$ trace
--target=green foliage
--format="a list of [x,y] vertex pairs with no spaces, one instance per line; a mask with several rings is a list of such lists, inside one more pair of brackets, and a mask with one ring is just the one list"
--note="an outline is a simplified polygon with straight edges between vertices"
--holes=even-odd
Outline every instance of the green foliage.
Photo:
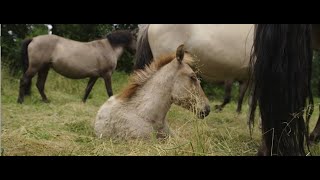
[[[31,38],[40,35],[47,34],[49,33],[48,24],[1,24],[1,31],[2,65],[9,67],[11,76],[20,76],[22,73],[21,48],[21,42],[26,38]],[[85,42],[91,41],[103,38],[108,34],[115,30],[122,29],[127,29],[132,30],[138,27],[137,24],[74,24],[51,24],[52,28],[52,33],[66,38],[78,41]],[[124,71],[128,73],[132,71],[133,61],[134,56],[126,52],[119,60],[118,65],[118,70]]]
[[123,55],[119,59],[117,63],[117,69],[115,70],[119,71],[123,71],[127,73],[128,73],[128,74],[133,72],[133,68],[134,62],[133,63],[134,55],[130,54],[129,52],[125,51]]
[[114,29],[112,24],[51,24],[52,26],[52,33],[69,39],[86,42],[94,40],[103,38]]
[[32,28],[30,32],[26,35],[27,38],[31,38],[39,35],[44,35],[49,33],[49,29],[48,29],[47,25],[43,24],[34,24],[30,27]]
[[46,25],[44,24],[1,24],[1,53],[2,65],[9,67],[11,75],[16,76],[22,74],[22,63],[20,53],[21,55],[21,43],[23,39],[34,36],[44,34],[48,34],[48,29]]

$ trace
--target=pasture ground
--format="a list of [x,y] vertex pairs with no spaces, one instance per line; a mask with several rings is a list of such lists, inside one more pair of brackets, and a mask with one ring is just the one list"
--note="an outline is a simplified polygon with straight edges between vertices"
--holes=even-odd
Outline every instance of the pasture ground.
[[[246,98],[243,105],[243,111],[240,115],[236,113],[236,88],[234,88],[232,103],[226,106],[222,112],[211,112],[209,116],[203,120],[195,118],[191,112],[174,105],[168,114],[169,125],[179,137],[169,139],[164,142],[160,142],[154,139],[149,141],[134,140],[128,141],[99,140],[93,136],[93,124],[97,111],[107,98],[105,87],[102,79],[98,80],[85,105],[81,100],[88,80],[72,80],[61,76],[50,70],[45,89],[50,103],[43,103],[35,86],[36,78],[33,79],[31,98],[26,96],[24,104],[17,104],[19,78],[11,77],[6,69],[2,67],[1,76],[1,141],[2,155],[7,156],[96,156],[165,156],[169,155],[174,156],[178,155],[185,156],[254,156],[259,146],[261,134],[257,122],[251,139],[247,124],[248,103]],[[128,75],[122,72],[115,72],[112,78],[114,94],[118,93],[127,83]],[[210,96],[211,108],[222,101],[223,88],[205,88],[206,93]],[[319,100],[317,97],[315,109],[309,128],[313,131],[319,112]],[[320,144],[311,147],[312,155],[320,155]]]

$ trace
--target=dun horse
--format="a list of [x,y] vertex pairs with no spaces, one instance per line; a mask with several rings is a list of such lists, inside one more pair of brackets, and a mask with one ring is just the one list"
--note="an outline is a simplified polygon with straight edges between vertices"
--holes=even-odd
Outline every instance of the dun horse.
[[[198,24],[182,24],[178,25],[174,24],[152,24],[150,25],[140,25],[137,46],[137,58],[135,66],[137,69],[141,69],[146,65],[150,63],[151,57],[155,57],[155,59],[163,54],[173,52],[178,44],[184,43],[187,50],[199,58],[199,62],[200,76],[210,82],[225,82],[226,88],[224,103],[215,107],[220,110],[230,100],[231,84],[235,80],[244,82],[240,87],[241,90],[239,98],[237,111],[241,111],[241,106],[242,100],[248,85],[248,81],[250,76],[249,71],[251,50],[254,42],[254,24],[208,24],[204,25]],[[311,40],[310,43],[313,49],[320,49],[320,24],[312,24],[312,29],[310,29]],[[311,134],[310,140],[320,139],[320,116],[315,129]],[[298,48],[292,51],[300,51]],[[270,83],[270,88],[273,86]],[[292,36],[287,38],[293,38]]]
[[24,74],[20,81],[20,88],[19,92],[18,103],[22,103],[24,100],[24,96],[30,94],[31,84],[32,78],[38,73],[38,77],[36,85],[44,102],[48,102],[47,96],[44,92],[45,82],[50,68],[54,69],[57,73],[69,78],[76,79],[90,78],[83,97],[83,101],[85,102],[95,83],[98,78],[102,77],[104,80],[107,92],[110,98],[113,94],[111,80],[111,76],[116,67],[118,58],[123,54],[124,50],[127,50],[132,53],[135,53],[136,43],[135,35],[128,31],[116,31],[106,36],[106,39],[97,40],[89,42],[80,42],[53,35],[42,35],[24,41],[22,45],[22,58],[24,66]]
[[189,54],[184,52],[182,45],[177,48],[176,54],[161,58],[155,61],[143,70],[136,71],[131,78],[131,82],[123,92],[118,95],[111,97],[98,111],[95,124],[95,132],[97,136],[101,138],[105,137],[118,138],[150,138],[153,134],[159,138],[163,138],[171,134],[170,129],[167,124],[166,115],[170,108],[172,103],[183,107],[196,113],[199,118],[203,118],[209,114],[210,110],[209,102],[202,89],[194,71],[189,66],[193,59]]
[[174,52],[177,45],[184,43],[186,50],[195,55],[199,60],[198,66],[200,75],[205,81],[217,83],[217,82],[225,82],[225,94],[224,101],[221,105],[217,105],[216,109],[221,110],[230,101],[232,82],[236,81],[241,82],[237,112],[241,112],[241,106],[248,84],[248,71],[250,55],[253,39],[253,24],[208,24],[204,25],[198,24],[187,24],[183,25],[169,24],[151,24],[149,25],[140,25],[138,37],[135,68],[140,69],[149,64],[153,56],[156,60],[161,55]]

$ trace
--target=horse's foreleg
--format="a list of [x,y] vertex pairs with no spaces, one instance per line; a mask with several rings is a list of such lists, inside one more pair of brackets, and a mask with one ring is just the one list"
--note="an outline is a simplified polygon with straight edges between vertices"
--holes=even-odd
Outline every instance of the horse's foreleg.
[[42,69],[38,72],[38,77],[36,85],[42,98],[43,102],[44,102],[48,103],[50,101],[47,98],[47,97],[44,92],[45,83],[46,81],[49,69],[49,67],[46,67]]
[[243,100],[247,89],[248,87],[248,81],[243,81],[245,82],[240,83],[239,92],[239,96],[237,110],[238,113],[241,113]]
[[107,92],[107,93],[109,97],[113,96],[112,86],[111,79],[112,72],[107,72],[109,73],[105,73],[103,76],[103,80],[104,79]]
[[231,99],[231,95],[232,85],[233,81],[228,80],[226,81],[225,82],[225,94],[223,103],[220,105],[216,105],[215,108],[216,110],[221,111],[223,110],[221,109],[223,109],[225,105],[229,103]]
[[87,98],[88,98],[89,95],[94,85],[98,78],[99,77],[91,77],[89,80],[89,81],[87,85],[83,99],[84,104],[85,103]]

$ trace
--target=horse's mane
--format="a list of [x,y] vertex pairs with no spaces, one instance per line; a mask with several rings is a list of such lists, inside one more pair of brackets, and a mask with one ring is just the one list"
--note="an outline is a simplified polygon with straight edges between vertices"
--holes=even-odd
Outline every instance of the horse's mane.
[[133,39],[133,36],[131,32],[127,30],[118,30],[116,31],[115,31],[107,35],[106,37],[111,45],[114,47],[121,45],[125,45],[130,43]]
[[[173,54],[162,56],[158,59],[154,60],[151,64],[147,66],[143,69],[136,70],[130,77],[129,84],[118,96],[118,98],[125,100],[127,100],[131,98],[136,92],[139,88],[143,86],[153,75],[163,67],[168,64],[176,58],[175,53],[171,53]],[[183,61],[184,62],[190,65],[194,62],[194,61],[191,55],[187,53],[185,53]]]

